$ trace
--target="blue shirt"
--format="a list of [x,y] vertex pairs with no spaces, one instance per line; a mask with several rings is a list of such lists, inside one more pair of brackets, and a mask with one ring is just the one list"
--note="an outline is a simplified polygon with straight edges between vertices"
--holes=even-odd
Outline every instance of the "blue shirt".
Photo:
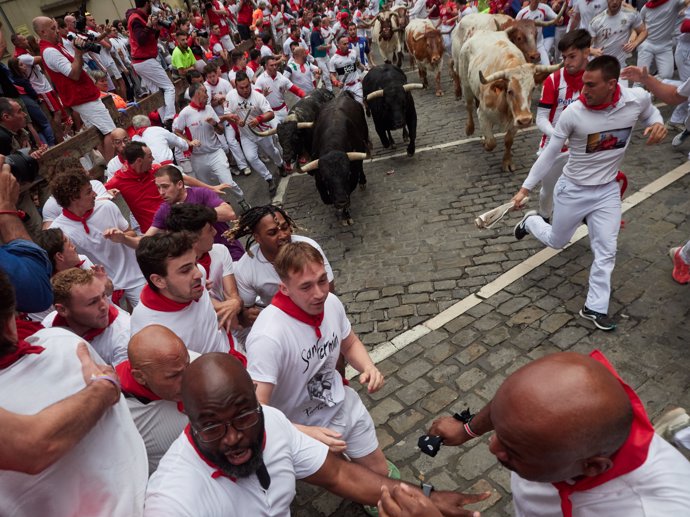
[[50,280],[52,272],[52,266],[46,251],[31,241],[16,239],[7,244],[0,246],[0,266],[8,275],[16,293],[16,311],[21,312],[40,312],[45,310],[53,303],[53,295]]

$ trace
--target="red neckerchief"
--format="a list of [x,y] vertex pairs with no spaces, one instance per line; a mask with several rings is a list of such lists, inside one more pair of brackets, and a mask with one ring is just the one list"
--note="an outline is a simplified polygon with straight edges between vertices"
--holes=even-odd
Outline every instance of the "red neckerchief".
[[240,68],[236,66],[233,66],[231,70],[235,72],[244,71],[246,67],[244,68]]
[[298,63],[295,61],[294,63],[299,65],[301,73],[306,73],[306,69],[305,64],[302,64]]
[[620,85],[617,86],[612,99],[610,102],[597,105],[594,106],[588,105],[586,99],[582,93],[578,98],[586,108],[595,111],[599,111],[615,105],[620,100],[621,92]]
[[12,351],[0,357],[0,370],[9,367],[22,357],[29,354],[39,354],[44,351],[44,347],[32,345],[23,340],[19,340]]
[[[237,478],[228,475],[222,472],[217,465],[207,458],[198,448],[192,437],[191,432],[191,426],[189,423],[185,428],[184,432],[194,450],[198,455],[202,461],[215,470],[211,474],[212,479],[216,479],[220,477],[224,477],[229,479],[236,484]],[[264,430],[262,446],[262,450],[265,450],[266,442],[266,434]]]
[[28,316],[24,313],[23,313],[14,318],[16,323],[18,340],[24,340],[45,327],[42,324],[28,319]]
[[[119,312],[115,306],[111,304],[108,310],[108,323],[106,327],[102,328],[94,328],[90,329],[81,337],[85,340],[90,342],[90,341],[103,333],[115,320],[118,316]],[[62,327],[69,328],[69,324],[61,314],[56,314],[52,324],[55,327]]]
[[203,266],[207,273],[207,279],[210,275],[211,257],[209,253],[207,252],[197,259],[197,262]]
[[68,219],[74,221],[81,222],[86,233],[90,235],[90,230],[87,224],[88,219],[93,213],[94,209],[87,210],[82,217],[78,216],[72,212],[65,208],[62,208],[62,214]]
[[162,312],[177,312],[182,310],[189,306],[192,302],[177,302],[155,291],[147,284],[141,291],[140,300],[143,305],[150,309]]
[[666,3],[669,0],[651,0],[647,2],[646,1],[645,6],[648,8],[652,9],[660,6]]
[[359,40],[356,36],[352,38],[348,38],[348,43],[355,45],[357,45],[359,44]]
[[[131,364],[129,360],[126,360],[116,366],[115,370],[120,380],[121,388],[122,392],[133,396],[146,402],[157,401],[162,399],[148,388],[140,384],[133,376],[131,372]],[[176,403],[179,412],[184,414],[184,409],[182,401]]]
[[573,484],[564,482],[552,483],[558,489],[561,500],[561,506],[564,517],[572,517],[572,504],[569,497],[573,492],[585,491],[600,486],[609,481],[634,471],[645,463],[651,441],[654,435],[654,430],[646,414],[643,404],[633,389],[622,380],[603,354],[599,350],[595,350],[589,356],[602,364],[613,374],[623,387],[631,402],[634,417],[629,436],[621,448],[610,457],[613,463],[612,468],[597,476],[581,478]]
[[133,129],[132,134],[131,136],[136,135],[140,136],[138,137],[143,137],[143,134],[146,129],[148,129],[148,125],[147,127],[143,127],[135,129]]
[[322,335],[320,330],[320,326],[323,320],[324,316],[323,312],[317,315],[310,315],[300,308],[287,296],[280,291],[278,291],[272,299],[271,304],[297,320],[310,326],[314,327],[317,338],[320,339]]
[[339,49],[337,51],[336,49],[336,54],[342,56],[347,57],[349,54],[349,50],[344,52]]
[[17,56],[28,54],[28,52],[26,49],[18,48],[20,47],[15,47],[14,52],[14,57],[19,57]]
[[198,111],[202,111],[205,110],[206,106],[201,106],[197,104],[193,101],[190,101],[189,106]]
[[572,91],[577,92],[581,92],[583,84],[582,78],[585,70],[582,70],[575,75],[570,75],[564,68],[563,70],[562,76],[566,83]]

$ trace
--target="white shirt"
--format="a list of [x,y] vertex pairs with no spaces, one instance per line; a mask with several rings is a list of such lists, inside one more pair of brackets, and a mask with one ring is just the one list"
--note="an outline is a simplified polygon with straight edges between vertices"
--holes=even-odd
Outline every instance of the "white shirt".
[[315,328],[290,316],[274,305],[270,305],[261,311],[246,340],[247,360],[247,370],[253,380],[274,385],[270,403],[274,407],[281,410],[294,423],[313,426],[328,426],[343,402],[345,394],[341,375],[335,369],[340,352],[340,343],[351,333],[351,326],[341,301],[330,292],[325,303],[323,320],[320,326],[322,338],[317,338]]
[[348,86],[359,81],[359,73],[357,67],[358,58],[359,54],[357,49],[351,48],[347,56],[343,56],[337,53],[336,53],[330,58],[328,66],[329,72],[336,74],[338,80]]
[[640,14],[637,10],[630,10],[621,8],[616,15],[610,16],[606,10],[594,17],[590,24],[590,31],[593,38],[591,46],[594,48],[602,48],[604,54],[610,55],[616,57],[622,65],[620,66],[625,66],[625,60],[631,55],[625,52],[622,47],[627,43],[632,30],[640,28],[643,24]]
[[[247,307],[255,305],[257,298],[262,306],[268,306],[278,290],[280,279],[272,263],[267,260],[261,251],[258,244],[254,244],[250,249],[250,253],[245,253],[234,265],[234,274],[240,296]],[[307,237],[292,234],[291,242],[306,242],[316,248],[322,256],[329,282],[333,281],[334,275],[331,267],[321,247],[313,240]]]
[[[666,516],[683,517],[690,515],[690,463],[675,449],[662,438],[655,434],[651,442],[647,459],[643,465],[629,473],[611,480],[590,490],[574,492],[570,497],[573,507],[573,517],[658,517]],[[558,492],[552,484],[531,482],[523,479],[513,473],[511,479],[515,517],[562,517]]]
[[54,90],[43,73],[40,66],[35,63],[34,55],[26,54],[22,54],[16,58],[28,68],[29,72],[28,78],[33,89],[39,94],[44,94]]
[[114,176],[116,172],[124,167],[124,164],[116,153],[110,161],[109,161],[105,172],[105,176],[106,182]]
[[173,129],[184,133],[185,127],[189,129],[193,139],[199,140],[201,145],[193,148],[193,154],[203,154],[210,153],[222,148],[219,137],[212,126],[206,120],[211,117],[215,122],[219,123],[219,117],[213,108],[208,103],[202,110],[198,110],[190,106],[185,107],[173,121]]
[[62,75],[69,76],[71,72],[71,63],[60,51],[53,47],[48,47],[43,52],[44,65],[56,73],[61,73]]
[[[147,477],[147,463],[145,447],[128,411],[125,400],[121,397],[118,403],[108,410],[85,437],[55,463],[37,475],[0,470],[0,507],[3,515],[18,517],[35,517],[39,516],[64,517],[86,516],[93,517],[142,517]],[[28,343],[46,348],[42,353],[26,355],[7,368],[0,370],[0,408],[29,416],[80,391],[85,385],[81,366],[76,350],[82,339],[65,329],[42,329],[27,339]],[[92,353],[98,362],[97,354]]]
[[145,281],[137,262],[134,250],[124,244],[116,243],[103,237],[103,232],[110,228],[117,228],[123,231],[128,229],[129,225],[122,215],[118,207],[110,201],[102,201],[96,200],[94,211],[87,221],[90,232],[87,234],[81,222],[68,219],[62,214],[53,221],[51,227],[60,228],[72,241],[79,251],[86,255],[94,264],[103,265],[108,275],[112,279],[115,289],[133,289],[144,285]]
[[[99,42],[95,42],[100,45],[101,45],[101,49],[98,55],[101,62],[105,67],[109,67],[111,65],[116,64],[110,54],[110,49],[108,49]],[[100,36],[100,33],[90,29],[88,29],[87,32],[89,35],[96,37]]]
[[132,138],[132,141],[137,141],[145,143],[152,153],[154,162],[159,164],[172,162],[174,157],[172,148],[180,149],[181,151],[185,151],[189,148],[187,141],[162,127],[156,126],[149,126],[143,132],[141,136],[135,134]]
[[263,460],[272,480],[267,491],[262,490],[256,475],[240,478],[234,482],[223,475],[214,479],[212,475],[216,468],[209,465],[197,453],[186,434],[182,434],[173,444],[161,461],[158,469],[149,482],[146,493],[145,516],[150,517],[282,517],[290,516],[290,505],[295,495],[295,480],[311,476],[323,466],[328,453],[327,446],[298,431],[281,412],[271,407],[263,406],[266,439]]
[[[115,366],[128,359],[127,351],[130,338],[130,314],[116,305],[112,305],[118,310],[118,315],[112,323],[100,334],[88,342],[106,363]],[[46,328],[52,328],[58,311],[53,311],[45,317],[41,324]]]
[[211,259],[210,272],[206,271],[206,277],[212,284],[210,291],[211,298],[224,302],[225,298],[223,287],[223,279],[224,277],[233,275],[234,267],[232,258],[227,247],[222,244],[215,243],[209,253]]
[[[235,81],[236,77],[237,74],[239,70],[234,70],[236,69],[232,68],[228,71],[228,81],[231,82],[231,86],[233,81]],[[243,71],[245,72],[250,82],[253,82],[254,78],[254,72],[251,68],[247,67],[245,67]],[[221,113],[219,114],[222,114],[222,110]]]
[[679,11],[684,8],[685,4],[684,0],[671,0],[655,8],[650,8],[645,5],[641,8],[640,15],[642,20],[645,24],[648,32],[648,35],[644,43],[666,46],[670,48],[673,44],[673,33],[679,18]]
[[[221,77],[215,85],[213,85],[207,81],[204,82],[209,98],[208,103],[210,104],[213,97],[217,95],[221,95],[225,98],[226,95],[232,90],[232,86],[229,80],[224,79]],[[215,111],[219,116],[224,114],[223,102],[215,106],[212,106]]]
[[[62,213],[62,207],[60,207],[52,194],[46,201],[42,210],[42,214],[43,222],[50,222],[54,220]],[[111,200],[112,196],[108,192],[103,183],[97,180],[90,180],[93,191],[97,194],[96,200]]]
[[604,0],[573,0],[573,8],[575,13],[579,13],[580,17],[580,21],[579,26],[573,28],[581,28],[590,31],[590,22],[598,14],[607,9],[607,2]]
[[[250,118],[254,118],[268,112],[272,112],[272,109],[267,99],[260,93],[252,89],[249,97],[246,99],[240,96],[236,89],[234,89],[227,94],[224,110],[226,114],[237,114],[241,120],[249,121]],[[246,124],[238,128],[241,138],[246,138],[253,141],[257,141],[260,137],[253,134]],[[258,125],[258,130],[263,131],[272,127],[271,121]]]
[[291,88],[293,84],[290,80],[280,72],[276,72],[275,78],[271,78],[268,73],[264,73],[255,81],[254,89],[265,96],[274,112],[285,107],[285,101],[284,96],[285,92]]
[[315,89],[315,74],[319,69],[317,66],[307,63],[300,65],[295,62],[293,58],[290,58],[284,72],[285,77],[292,81],[292,83],[296,85],[307,93]]
[[142,302],[137,305],[132,312],[131,325],[131,334],[135,334],[140,330],[152,324],[159,324],[166,327],[175,333],[184,343],[187,348],[201,354],[209,352],[219,352],[226,353],[231,349],[227,334],[220,327],[208,292],[205,288],[199,301],[193,301],[182,310],[171,312],[163,311],[148,307]]
[[[516,18],[517,20],[526,19],[530,20],[547,21],[555,19],[558,15],[546,4],[540,2],[535,10],[531,10],[529,6],[522,9],[517,13]],[[537,27],[537,45],[543,44],[543,38],[542,27]]]
[[574,183],[580,185],[603,185],[615,180],[629,142],[633,128],[639,119],[646,126],[656,123],[664,123],[658,109],[652,105],[650,94],[640,88],[621,88],[621,97],[615,106],[596,111],[587,109],[579,100],[573,103],[562,113],[549,143],[533,166],[522,187],[532,190],[545,174],[567,140],[570,153],[568,161],[562,173]]

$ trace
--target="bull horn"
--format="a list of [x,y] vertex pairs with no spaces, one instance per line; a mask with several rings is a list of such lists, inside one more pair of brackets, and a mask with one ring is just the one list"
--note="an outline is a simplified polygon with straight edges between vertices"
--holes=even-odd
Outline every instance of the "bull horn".
[[419,83],[409,83],[403,85],[403,89],[407,92],[417,89],[422,89],[424,88],[423,84]]
[[310,129],[313,127],[314,123],[315,122],[297,122],[297,128],[300,129]]
[[276,128],[272,128],[268,130],[264,131],[258,131],[254,130],[251,126],[247,125],[251,132],[257,136],[264,137],[271,136],[277,133],[277,129]]
[[507,71],[499,71],[489,75],[488,77],[485,77],[480,69],[479,73],[479,77],[481,84],[488,84],[494,81],[508,78],[507,77]]
[[493,18],[494,24],[495,22],[496,30],[497,31],[502,31],[501,25],[499,23],[495,18]]
[[309,172],[318,169],[319,164],[319,160],[317,159],[300,166],[300,168],[302,172]]
[[534,74],[542,73],[547,74],[554,72],[562,67],[564,63],[563,62],[552,65],[534,65]]
[[298,119],[296,115],[294,114],[290,114],[286,117],[285,121],[288,122],[298,122]]
[[560,20],[564,13],[567,6],[567,2],[564,2],[562,7],[560,11],[555,19],[549,21],[545,21],[535,20],[534,22],[536,26],[541,27],[546,27],[554,25]]
[[364,160],[368,157],[367,153],[359,152],[350,152],[346,153],[349,160],[351,161]]
[[379,89],[372,92],[366,96],[366,101],[370,101],[374,99],[381,98],[384,96],[384,91],[383,89]]

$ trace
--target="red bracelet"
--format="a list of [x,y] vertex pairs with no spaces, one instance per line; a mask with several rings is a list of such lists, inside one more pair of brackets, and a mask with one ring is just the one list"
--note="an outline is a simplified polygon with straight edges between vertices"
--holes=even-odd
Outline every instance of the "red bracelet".
[[261,124],[264,120],[263,114],[256,116],[256,118],[257,124]]
[[0,215],[12,215],[17,217],[21,219],[22,221],[26,217],[26,213],[24,211],[20,210],[0,210]]
[[468,435],[473,438],[479,438],[480,436],[473,432],[471,428],[470,429],[469,421],[468,423],[464,423],[463,427]]

